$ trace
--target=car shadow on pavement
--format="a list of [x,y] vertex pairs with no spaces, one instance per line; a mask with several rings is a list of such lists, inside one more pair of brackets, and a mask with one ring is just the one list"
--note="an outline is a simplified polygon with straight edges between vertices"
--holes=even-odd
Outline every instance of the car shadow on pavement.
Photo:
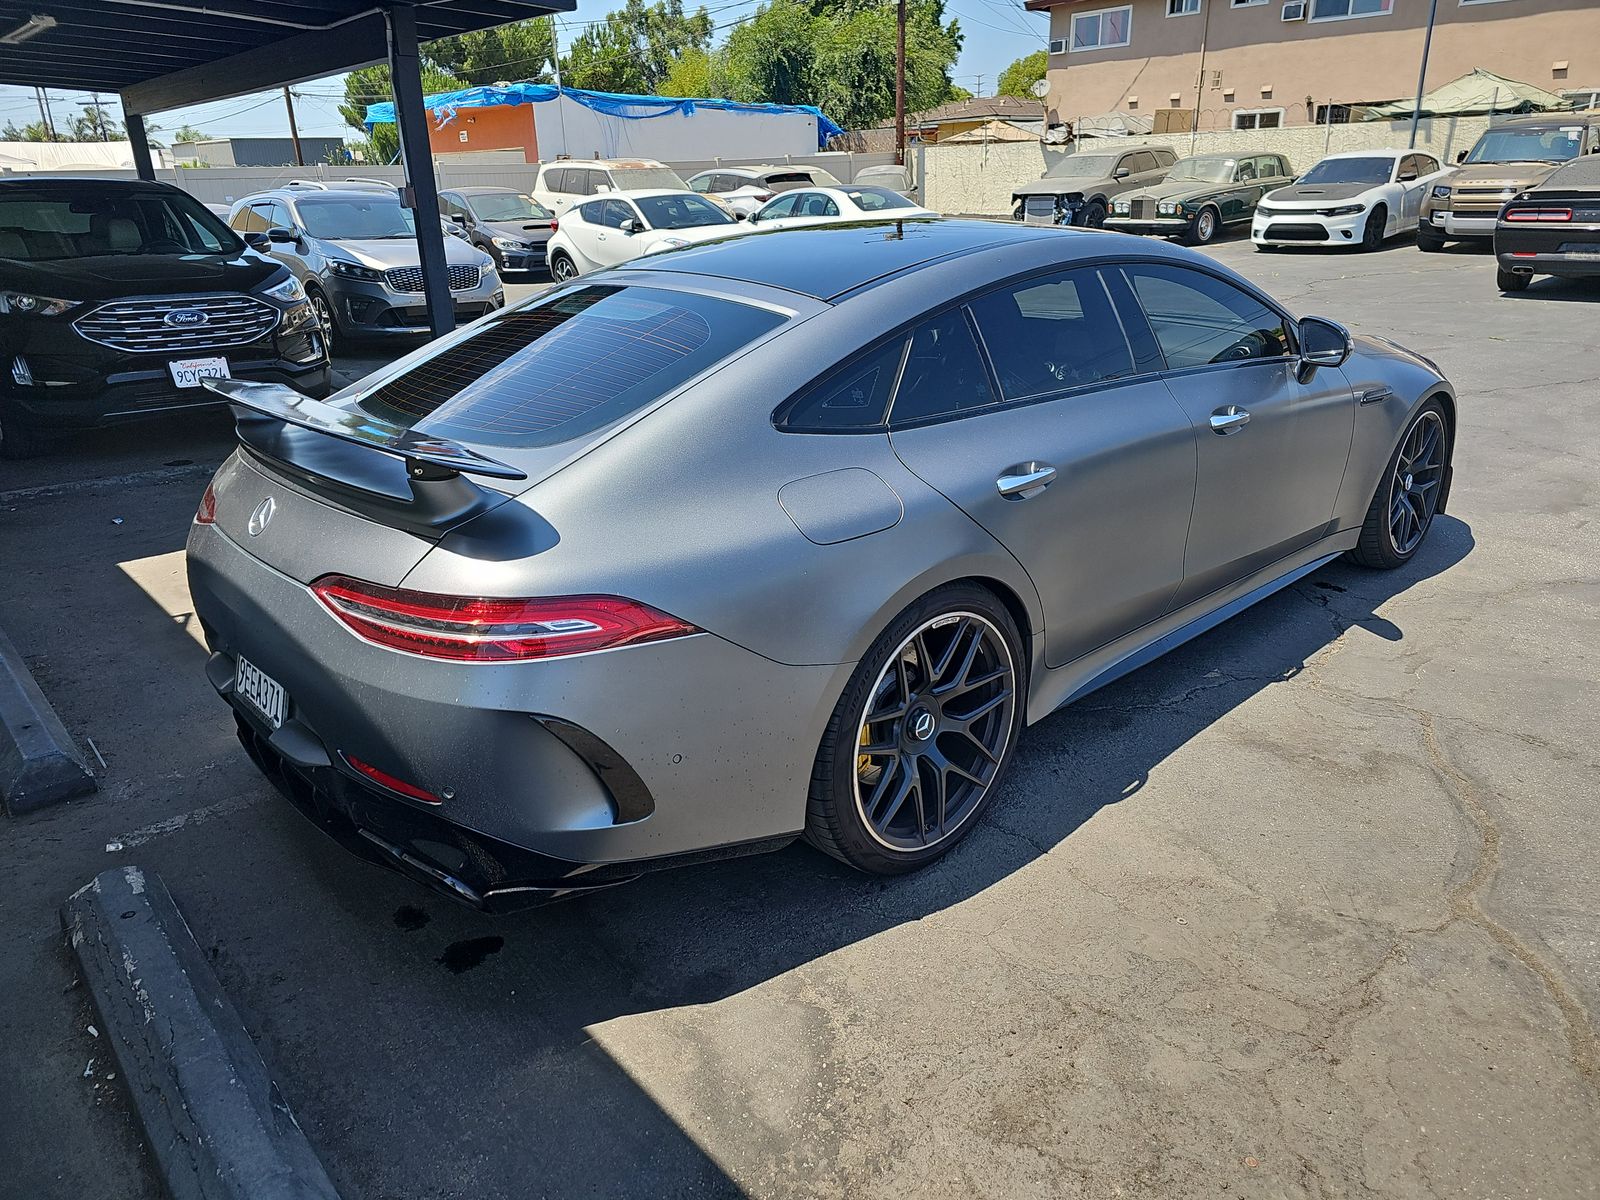
[[[1312,658],[1355,627],[1398,644],[1406,634],[1378,612],[1392,598],[1455,566],[1474,548],[1468,525],[1442,516],[1415,562],[1393,573],[1332,564],[1159,661],[1025,731],[1013,771],[986,818],[948,858],[919,874],[886,880],[859,875],[802,844],[771,855],[661,873],[619,889],[505,918],[485,917],[350,858],[276,800],[251,810],[247,857],[260,900],[190,919],[273,1062],[302,1124],[350,1195],[519,1195],[530,1178],[548,1195],[739,1194],[755,1163],[797,1152],[782,1139],[795,1133],[763,1124],[761,1094],[796,1088],[781,1054],[762,1049],[825,1033],[783,1027],[816,1019],[811,1005],[780,991],[772,1028],[761,1036],[671,1036],[678,1010],[732,1000],[737,1014],[760,1002],[747,993],[819,958],[971,899],[1053,849],[1110,805],[1134,803],[1153,769],[1229,711],[1303,670]],[[646,1060],[612,1055],[611,1030],[648,1013]],[[742,1155],[742,1171],[724,1170],[730,1145]],[[708,1121],[718,1130],[716,1146],[702,1145]],[[208,869],[236,876],[242,865],[217,863]],[[193,879],[191,893],[217,885]]]

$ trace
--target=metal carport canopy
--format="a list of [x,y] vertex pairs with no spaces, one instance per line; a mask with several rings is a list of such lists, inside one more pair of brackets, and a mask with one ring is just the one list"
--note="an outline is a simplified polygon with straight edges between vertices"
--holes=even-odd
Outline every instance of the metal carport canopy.
[[0,0],[0,83],[119,94],[128,120],[129,136],[141,177],[154,178],[143,115],[285,86],[387,60],[391,68],[408,201],[414,208],[431,325],[435,335],[454,327],[453,303],[448,290],[442,230],[437,219],[419,219],[437,213],[437,199],[420,78],[418,43],[556,12],[573,11],[575,0],[185,0]]

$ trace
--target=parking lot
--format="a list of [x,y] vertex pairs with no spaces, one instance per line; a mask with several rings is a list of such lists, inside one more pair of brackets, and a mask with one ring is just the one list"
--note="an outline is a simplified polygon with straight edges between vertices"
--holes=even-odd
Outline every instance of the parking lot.
[[[1466,249],[1425,256],[1403,240],[1378,254],[1256,253],[1236,238],[1209,251],[1290,304],[1434,357],[1461,394],[1454,494],[1415,562],[1391,574],[1332,564],[1180,650],[1025,731],[1014,770],[984,825],[932,870],[889,882],[858,875],[799,843],[774,855],[686,869],[515,917],[486,918],[355,860],[290,810],[248,762],[210,685],[184,582],[182,547],[200,490],[233,439],[224,414],[97,433],[76,452],[0,467],[0,619],[69,729],[105,761],[98,795],[0,825],[0,930],[7,1196],[124,1199],[159,1195],[61,938],[58,905],[99,870],[130,862],[162,875],[344,1198],[593,1196],[1600,1196],[1600,872],[1593,853],[1600,700],[1600,370],[1592,362],[1596,288],[1545,279],[1515,298],[1498,295],[1491,256]],[[338,364],[356,376],[380,358]]]

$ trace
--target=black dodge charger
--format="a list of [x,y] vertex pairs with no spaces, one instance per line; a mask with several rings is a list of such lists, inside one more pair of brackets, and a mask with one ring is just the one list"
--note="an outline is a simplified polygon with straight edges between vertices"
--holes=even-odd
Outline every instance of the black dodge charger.
[[1574,278],[1600,278],[1600,155],[1592,155],[1569,162],[1535,187],[1516,196],[1503,207],[1497,221],[1494,240],[1498,287],[1505,292],[1522,292],[1537,274]]
[[0,181],[0,457],[21,457],[36,452],[64,431],[166,410],[219,403],[219,397],[202,385],[207,378],[228,377],[283,383],[319,398],[329,391],[327,344],[300,284],[284,266],[251,250],[222,220],[186,192],[161,183],[88,179],[32,178]]

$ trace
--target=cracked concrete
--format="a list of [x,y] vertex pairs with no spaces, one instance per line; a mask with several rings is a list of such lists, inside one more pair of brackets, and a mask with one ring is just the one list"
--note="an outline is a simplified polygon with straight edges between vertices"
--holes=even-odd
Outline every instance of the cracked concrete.
[[[174,551],[193,505],[193,480],[139,476],[150,463],[118,459],[121,489],[85,487],[0,501],[0,556],[31,565],[0,579],[0,623],[38,656],[65,719],[108,754],[108,789],[94,802],[11,824],[0,860],[13,882],[0,963],[17,1034],[0,1052],[30,1104],[4,1113],[10,1185],[31,1198],[147,1196],[111,1105],[77,1111],[84,1048],[57,993],[69,976],[36,929],[62,896],[109,862],[105,843],[134,831],[142,864],[163,874],[346,1200],[398,1197],[655,1196],[1050,1198],[1600,1198],[1600,872],[1593,849],[1600,792],[1600,523],[1594,522],[1600,397],[1583,378],[1599,292],[1541,282],[1519,299],[1498,298],[1486,255],[1254,255],[1234,242],[1214,253],[1296,304],[1425,350],[1458,382],[1462,421],[1452,507],[1413,566],[1390,576],[1336,564],[1025,733],[1010,780],[980,829],[940,868],[889,882],[858,878],[806,849],[685,871],[513,920],[483,920],[351,860],[283,808],[239,755],[203,681],[181,591],[139,595],[115,563]],[[91,617],[113,647],[91,687],[71,658]],[[492,935],[501,949],[459,976],[437,964],[446,946]]]

